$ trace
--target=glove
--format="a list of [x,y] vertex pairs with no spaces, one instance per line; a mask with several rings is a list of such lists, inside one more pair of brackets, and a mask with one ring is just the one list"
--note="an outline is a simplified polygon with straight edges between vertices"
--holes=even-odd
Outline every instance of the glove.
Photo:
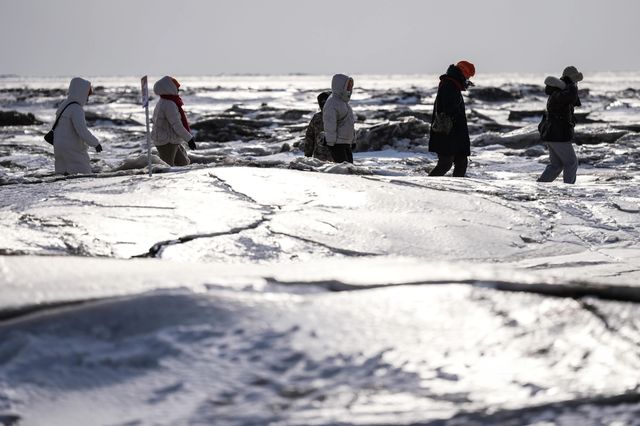
[[188,145],[189,149],[194,150],[198,149],[197,148],[195,142],[195,140],[196,139],[192,138],[188,141]]
[[101,144],[99,144],[95,147],[95,151],[98,153],[102,152],[103,148],[102,148]]

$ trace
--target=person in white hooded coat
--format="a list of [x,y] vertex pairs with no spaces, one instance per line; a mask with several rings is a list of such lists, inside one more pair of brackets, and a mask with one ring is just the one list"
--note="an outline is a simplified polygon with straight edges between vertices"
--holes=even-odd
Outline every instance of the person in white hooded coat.
[[165,76],[154,84],[154,91],[160,98],[154,109],[153,118],[153,127],[151,136],[161,159],[171,166],[184,166],[191,163],[182,142],[187,142],[190,149],[196,149],[194,138],[190,131],[189,123],[182,108],[183,102],[178,93],[180,85],[177,80],[169,76]]
[[54,144],[55,172],[61,174],[88,174],[92,173],[89,156],[87,150],[88,146],[94,147],[97,152],[101,152],[102,148],[97,138],[87,128],[83,107],[92,93],[91,82],[77,77],[71,80],[67,98],[57,109],[56,116],[59,120],[54,130]]
[[328,145],[334,160],[337,164],[345,161],[353,163],[352,146],[356,139],[354,114],[351,107],[348,103],[350,99],[353,88],[354,82],[352,78],[343,74],[335,74],[332,79],[332,93],[326,102],[323,111],[323,120],[326,144]]

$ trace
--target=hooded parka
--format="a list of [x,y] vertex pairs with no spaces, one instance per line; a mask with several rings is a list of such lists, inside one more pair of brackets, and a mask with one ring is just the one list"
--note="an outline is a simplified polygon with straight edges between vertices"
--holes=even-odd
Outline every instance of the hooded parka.
[[562,77],[561,81],[565,83],[565,88],[561,88],[547,85],[545,91],[549,96],[547,103],[547,110],[545,116],[546,123],[540,127],[541,133],[541,139],[546,142],[571,142],[574,136],[575,119],[574,108],[581,105],[578,95],[577,85],[568,77]]
[[[153,118],[153,127],[151,136],[156,146],[160,146],[168,144],[179,144],[190,141],[193,136],[184,126],[181,120],[181,115],[177,105],[171,100],[160,98],[154,109]],[[153,89],[156,95],[160,96],[165,95],[178,95],[178,89],[170,76],[166,76],[156,82]]]
[[430,130],[429,151],[445,156],[470,156],[470,139],[465,110],[465,105],[461,92],[466,89],[466,80],[462,72],[459,68],[452,64],[444,75],[440,76],[440,82],[433,111],[431,125],[436,113],[436,108],[439,113],[443,112],[453,119],[453,126],[449,134],[439,133]]
[[[54,144],[55,172],[62,174],[87,174],[92,173],[89,156],[87,150],[87,146],[95,147],[99,146],[99,141],[87,128],[83,106],[87,103],[91,85],[89,81],[76,77],[71,80],[67,98],[59,107],[56,113],[56,117],[61,116],[54,131]],[[69,105],[72,101],[77,103]]]
[[348,103],[351,96],[351,92],[347,90],[351,77],[343,74],[335,74],[332,79],[332,93],[326,101],[323,111],[323,122],[326,142],[328,146],[333,146],[341,144],[350,145],[355,142],[356,136],[354,115],[351,107]]

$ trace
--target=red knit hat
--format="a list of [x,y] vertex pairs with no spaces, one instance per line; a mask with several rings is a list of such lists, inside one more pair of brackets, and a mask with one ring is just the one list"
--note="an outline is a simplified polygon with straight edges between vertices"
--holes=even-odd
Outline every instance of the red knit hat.
[[467,61],[461,61],[456,64],[456,65],[462,72],[465,78],[468,79],[474,76],[475,74],[475,66],[471,63]]

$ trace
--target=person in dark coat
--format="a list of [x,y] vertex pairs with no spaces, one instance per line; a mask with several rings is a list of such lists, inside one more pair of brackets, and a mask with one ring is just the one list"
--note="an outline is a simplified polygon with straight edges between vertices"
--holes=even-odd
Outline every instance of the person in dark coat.
[[324,142],[324,136],[323,111],[326,101],[331,94],[331,92],[323,92],[318,95],[317,99],[320,111],[313,116],[308,126],[305,134],[304,149],[304,153],[306,157],[312,157],[325,161],[334,161],[328,146]]
[[572,143],[574,135],[575,119],[574,108],[581,105],[578,95],[577,83],[583,80],[583,76],[573,65],[565,68],[561,80],[549,76],[545,81],[545,92],[549,96],[545,116],[539,126],[542,141],[546,142],[549,152],[550,162],[538,179],[538,182],[553,182],[562,171],[564,183],[575,184],[578,162]]
[[[435,168],[430,172],[428,176],[442,176],[454,166],[453,177],[465,177],[470,151],[470,140],[462,91],[466,90],[472,84],[469,80],[475,73],[475,67],[471,62],[461,61],[454,65],[450,65],[446,73],[441,76],[432,116],[429,145],[429,151],[438,153],[438,162]],[[433,124],[437,113],[443,113],[453,121],[452,129],[447,133],[434,128]]]

